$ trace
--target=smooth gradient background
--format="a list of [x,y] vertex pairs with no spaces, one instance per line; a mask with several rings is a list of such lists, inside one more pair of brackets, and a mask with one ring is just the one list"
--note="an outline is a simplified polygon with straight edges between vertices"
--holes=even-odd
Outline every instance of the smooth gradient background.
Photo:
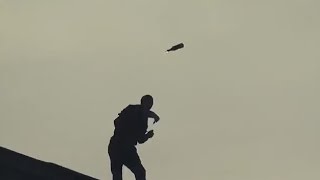
[[[107,147],[109,139],[113,132],[113,120],[122,109],[129,104],[139,103],[140,97],[146,93],[155,97],[154,111],[160,115],[161,121],[156,125],[154,138],[138,148],[149,179],[158,180],[168,179],[191,180],[283,180],[320,179],[320,130],[320,52],[320,1],[314,0],[228,0],[199,0],[195,1],[177,0],[23,0],[0,0],[0,145],[27,155],[46,161],[50,161],[94,177],[107,180],[111,178]],[[185,43],[185,48],[168,54],[164,50],[180,42]],[[124,178],[128,180],[135,177],[124,167]]]

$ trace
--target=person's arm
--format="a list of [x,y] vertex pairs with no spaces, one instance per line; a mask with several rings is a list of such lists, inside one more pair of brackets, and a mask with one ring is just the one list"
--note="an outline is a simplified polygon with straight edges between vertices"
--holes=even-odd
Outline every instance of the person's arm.
[[141,135],[138,139],[138,143],[141,144],[145,143],[148,139],[153,137],[154,133],[152,129],[151,131],[150,131],[146,134]]
[[154,123],[158,122],[160,119],[160,118],[155,112],[151,111],[149,111],[148,117],[153,118],[154,119]]
[[152,118],[154,119],[154,123],[158,122],[160,118],[157,114],[149,110],[148,111],[144,111],[142,117],[143,122],[145,122],[144,126],[142,126],[139,133],[138,138],[137,140],[139,144],[145,143],[148,139],[153,137],[154,135],[153,129],[152,131],[147,132],[148,122],[148,118]]

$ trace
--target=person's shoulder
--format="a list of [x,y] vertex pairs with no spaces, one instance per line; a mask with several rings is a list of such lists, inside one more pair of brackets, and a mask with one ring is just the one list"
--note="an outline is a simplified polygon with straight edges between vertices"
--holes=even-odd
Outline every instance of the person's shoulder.
[[141,110],[141,105],[137,104],[130,104],[125,108],[124,108],[122,112],[135,112]]
[[126,107],[129,108],[141,108],[141,105],[139,104],[130,104]]

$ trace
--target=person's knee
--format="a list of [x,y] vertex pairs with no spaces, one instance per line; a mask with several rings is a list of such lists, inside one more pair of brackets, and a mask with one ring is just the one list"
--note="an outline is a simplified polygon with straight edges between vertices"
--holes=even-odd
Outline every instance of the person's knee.
[[146,175],[146,171],[144,167],[142,166],[140,170],[141,175],[144,176]]

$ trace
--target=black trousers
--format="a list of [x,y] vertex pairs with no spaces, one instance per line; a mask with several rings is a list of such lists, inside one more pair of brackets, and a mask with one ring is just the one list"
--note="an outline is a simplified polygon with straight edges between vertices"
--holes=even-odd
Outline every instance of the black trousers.
[[115,141],[113,136],[112,137],[109,144],[108,149],[108,153],[110,158],[111,164],[111,170],[113,178],[113,180],[123,180],[122,175],[122,170],[124,164],[135,176],[136,180],[146,180],[146,171],[142,164],[136,148],[134,145],[127,146]]

